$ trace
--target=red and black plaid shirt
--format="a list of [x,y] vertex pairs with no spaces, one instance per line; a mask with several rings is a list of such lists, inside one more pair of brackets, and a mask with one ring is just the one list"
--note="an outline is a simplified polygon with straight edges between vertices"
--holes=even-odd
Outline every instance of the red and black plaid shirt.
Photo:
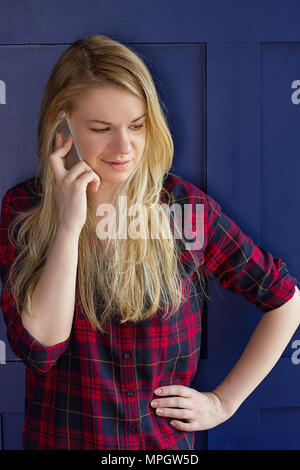
[[[6,286],[7,274],[16,254],[7,237],[9,224],[14,216],[13,210],[24,210],[39,202],[38,197],[31,192],[31,187],[40,190],[40,185],[34,186],[34,177],[9,189],[3,197],[1,212],[0,269],[2,284],[1,305],[7,327],[7,336],[13,352],[26,364],[25,422],[23,436],[23,449],[194,449],[194,433],[177,430],[169,424],[171,418],[159,417],[151,406],[155,388],[162,385],[178,384],[189,386],[196,373],[200,350],[201,320],[203,301],[196,283],[198,268],[204,269],[209,279],[218,279],[221,285],[243,295],[249,301],[265,312],[281,306],[293,296],[297,280],[290,275],[283,261],[274,257],[247,237],[231,219],[223,213],[218,202],[194,185],[171,173],[164,180],[164,186],[172,196],[171,204],[191,204],[190,223],[194,229],[204,230],[204,245],[199,249],[191,250],[182,248],[181,257],[186,269],[185,285],[189,292],[189,299],[177,313],[168,320],[163,320],[159,314],[152,318],[135,324],[130,321],[122,324],[116,319],[106,324],[106,334],[94,331],[84,313],[78,294],[78,285],[76,280],[76,298],[73,325],[70,337],[65,341],[51,347],[44,347],[24,328],[13,299]],[[196,204],[204,204],[204,221],[196,228]]]

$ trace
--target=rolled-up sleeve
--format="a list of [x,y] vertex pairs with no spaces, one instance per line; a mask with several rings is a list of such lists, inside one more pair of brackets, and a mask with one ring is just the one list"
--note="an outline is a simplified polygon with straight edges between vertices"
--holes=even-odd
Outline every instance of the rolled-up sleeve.
[[210,280],[218,280],[223,288],[227,288],[237,293],[241,293],[247,301],[254,303],[261,310],[265,312],[275,309],[286,303],[294,295],[297,279],[290,274],[284,261],[275,257],[263,247],[259,246],[239,228],[237,224],[224,213],[219,203],[210,196],[204,193],[200,197],[199,203],[204,203],[204,220],[205,232],[203,249],[204,253],[204,267]]
[[28,331],[23,325],[22,320],[13,297],[8,286],[8,276],[10,268],[17,255],[16,249],[10,242],[8,236],[8,231],[15,214],[15,210],[23,210],[18,201],[24,200],[24,195],[19,199],[12,189],[7,191],[2,200],[0,224],[0,273],[2,285],[2,289],[0,303],[5,323],[7,328],[6,332],[8,340],[13,352],[29,367],[39,373],[46,373],[56,362],[61,355],[68,348],[71,336],[64,341],[53,346],[47,347],[38,342]]

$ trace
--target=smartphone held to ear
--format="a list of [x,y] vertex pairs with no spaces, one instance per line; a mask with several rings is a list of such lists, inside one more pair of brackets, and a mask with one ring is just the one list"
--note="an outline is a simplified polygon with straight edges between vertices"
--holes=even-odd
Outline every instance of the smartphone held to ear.
[[72,124],[69,117],[65,112],[65,117],[62,123],[59,124],[57,131],[62,134],[65,141],[70,134],[72,135],[73,139],[73,144],[70,150],[63,160],[64,160],[65,168],[69,170],[79,161],[84,160],[80,151]]

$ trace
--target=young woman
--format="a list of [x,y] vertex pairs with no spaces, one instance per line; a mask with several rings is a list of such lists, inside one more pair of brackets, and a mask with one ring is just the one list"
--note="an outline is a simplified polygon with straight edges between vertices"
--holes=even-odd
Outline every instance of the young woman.
[[[254,244],[222,210],[220,204],[199,188],[170,172],[173,155],[173,143],[150,73],[141,59],[129,48],[103,35],[97,35],[77,41],[62,54],[50,75],[42,102],[39,125],[39,167],[35,176],[7,190],[2,201],[0,259],[2,286],[1,304],[11,348],[26,364],[26,411],[23,438],[23,449],[194,449],[194,431],[212,428],[230,418],[276,363],[299,324],[300,310],[299,291],[284,262]],[[200,350],[201,321],[206,281],[217,278],[221,285],[241,294],[264,313],[241,358],[226,378],[214,391],[200,392],[189,386],[196,373]],[[57,130],[65,113],[69,114],[84,159],[67,171],[64,160],[74,142],[71,136],[66,141]],[[203,243],[191,246],[184,237],[192,229]],[[140,207],[139,227],[130,225],[134,207]],[[106,240],[103,235],[104,225],[115,228]],[[128,212],[118,206],[121,197],[126,200]],[[183,217],[185,203],[190,209],[188,218]],[[204,208],[202,219],[197,217],[198,206]],[[108,215],[102,208],[114,208]],[[177,211],[167,211],[173,204]],[[124,230],[127,219],[128,231]]]

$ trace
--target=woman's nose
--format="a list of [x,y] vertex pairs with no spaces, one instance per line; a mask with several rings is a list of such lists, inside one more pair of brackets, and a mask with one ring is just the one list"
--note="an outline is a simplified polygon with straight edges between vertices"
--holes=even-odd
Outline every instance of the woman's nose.
[[112,148],[117,152],[124,154],[126,154],[130,152],[131,151],[130,138],[127,134],[123,134],[118,137],[115,138],[111,143],[111,148]]

